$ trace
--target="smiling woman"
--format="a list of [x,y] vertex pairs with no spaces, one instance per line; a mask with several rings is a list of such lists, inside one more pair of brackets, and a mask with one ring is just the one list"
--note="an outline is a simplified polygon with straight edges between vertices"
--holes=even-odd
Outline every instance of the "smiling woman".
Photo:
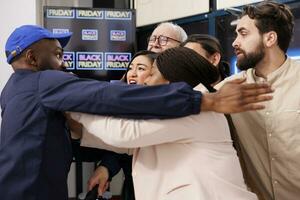
[[141,51],[137,52],[131,60],[129,64],[126,72],[124,77],[124,81],[128,84],[144,84],[145,79],[149,76],[151,71],[152,65],[156,56],[156,53],[146,50]]

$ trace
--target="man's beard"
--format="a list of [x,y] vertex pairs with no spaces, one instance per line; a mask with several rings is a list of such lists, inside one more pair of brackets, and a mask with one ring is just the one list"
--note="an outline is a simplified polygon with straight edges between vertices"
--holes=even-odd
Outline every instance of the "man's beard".
[[262,44],[262,42],[256,49],[256,50],[250,53],[246,53],[246,52],[240,49],[238,50],[241,51],[244,57],[237,60],[237,66],[239,69],[240,70],[246,70],[252,68],[253,68],[263,59],[265,55],[264,48]]

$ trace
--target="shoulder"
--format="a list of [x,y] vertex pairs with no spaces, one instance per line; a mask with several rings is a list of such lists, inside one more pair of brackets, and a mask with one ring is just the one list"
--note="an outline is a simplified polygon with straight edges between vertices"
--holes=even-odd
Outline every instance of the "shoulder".
[[61,71],[55,70],[45,70],[40,73],[40,77],[41,81],[48,81],[52,82],[63,81],[71,79],[78,79],[78,77],[73,74]]
[[53,78],[57,77],[55,78],[63,78],[74,77],[76,76],[70,73],[65,72],[56,70],[44,70],[46,71],[41,71],[40,73],[43,78],[51,77]]
[[290,64],[293,68],[294,66],[297,67],[297,70],[300,70],[300,60],[298,59],[293,59],[289,58]]
[[230,76],[226,78],[215,86],[213,87],[218,90],[219,89],[227,82],[230,81],[241,78],[245,77],[249,72],[248,73],[249,69],[248,71],[242,71],[236,74]]
[[300,60],[288,58],[288,63],[286,75],[287,76],[286,78],[291,80],[288,82],[292,83],[292,80],[297,81],[298,84],[300,81],[299,76],[300,78]]
[[39,88],[43,90],[44,89],[54,88],[59,85],[64,85],[64,84],[78,80],[79,78],[72,74],[66,72],[54,70],[46,70],[40,72],[39,81]]

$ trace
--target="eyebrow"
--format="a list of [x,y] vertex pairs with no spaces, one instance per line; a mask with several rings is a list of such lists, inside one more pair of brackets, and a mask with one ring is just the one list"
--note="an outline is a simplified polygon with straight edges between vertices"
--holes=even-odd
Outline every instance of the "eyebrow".
[[247,31],[247,29],[243,27],[240,28],[235,31],[239,33],[241,32],[244,31]]
[[59,51],[64,52],[64,49],[60,47],[56,47],[55,50],[55,51]]
[[137,66],[141,65],[147,67],[149,66],[147,65],[142,63],[138,63],[136,64]]

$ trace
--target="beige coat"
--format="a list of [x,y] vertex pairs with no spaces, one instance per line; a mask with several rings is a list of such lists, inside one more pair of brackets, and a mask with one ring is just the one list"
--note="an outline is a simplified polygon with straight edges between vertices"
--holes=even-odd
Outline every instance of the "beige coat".
[[[167,120],[131,120],[77,113],[73,113],[72,117],[82,123],[86,129],[82,141],[83,145],[92,147],[105,148],[119,152],[129,152],[127,148],[133,148],[133,169],[132,173],[134,182],[135,194],[137,200],[221,200],[252,200],[257,199],[255,195],[247,190],[244,182],[239,162],[231,140],[228,126],[224,115],[211,112],[202,112],[201,114],[188,116],[183,118]],[[124,149],[115,149],[110,146],[120,147]]]

